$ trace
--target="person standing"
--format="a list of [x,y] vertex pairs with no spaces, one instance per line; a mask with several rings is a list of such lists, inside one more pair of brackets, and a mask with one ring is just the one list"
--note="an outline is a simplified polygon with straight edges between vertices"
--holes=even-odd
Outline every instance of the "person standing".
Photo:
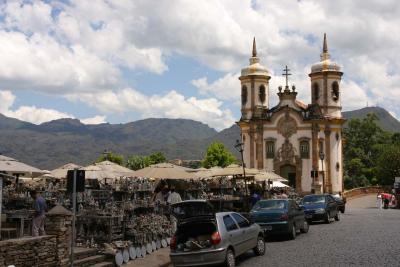
[[382,209],[382,200],[383,202],[382,198],[382,194],[379,192],[378,191],[377,198],[377,207],[378,209]]
[[44,227],[45,221],[45,213],[47,210],[47,205],[45,199],[41,196],[34,190],[33,189],[30,193],[30,194],[34,201],[34,205],[35,215],[32,221],[32,236],[40,236],[45,235],[45,231]]
[[180,194],[176,192],[174,187],[171,187],[170,192],[168,196],[167,203],[170,205],[177,203],[182,201]]

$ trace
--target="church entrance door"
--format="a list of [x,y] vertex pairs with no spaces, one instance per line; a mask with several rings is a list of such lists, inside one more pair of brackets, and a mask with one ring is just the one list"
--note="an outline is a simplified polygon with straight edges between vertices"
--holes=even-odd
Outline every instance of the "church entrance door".
[[291,188],[296,188],[296,167],[292,165],[285,165],[280,168],[280,175],[285,178],[289,181],[289,186],[293,187]]

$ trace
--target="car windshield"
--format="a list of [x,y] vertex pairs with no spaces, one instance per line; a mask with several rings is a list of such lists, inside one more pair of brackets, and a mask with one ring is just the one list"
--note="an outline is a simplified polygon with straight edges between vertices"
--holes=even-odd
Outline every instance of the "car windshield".
[[287,201],[283,200],[270,200],[268,201],[260,201],[255,204],[253,208],[253,210],[260,210],[269,209],[267,210],[274,209],[286,209],[287,207]]
[[310,196],[305,196],[302,201],[301,203],[304,204],[312,204],[325,203],[325,197],[323,196],[312,195]]

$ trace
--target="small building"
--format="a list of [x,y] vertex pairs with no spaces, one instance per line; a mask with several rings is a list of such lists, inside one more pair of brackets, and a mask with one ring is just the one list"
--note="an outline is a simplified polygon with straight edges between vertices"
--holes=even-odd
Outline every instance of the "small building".
[[279,103],[275,106],[269,106],[269,81],[271,77],[268,69],[260,64],[260,59],[257,55],[256,43],[254,38],[252,56],[250,60],[250,65],[242,69],[239,79],[241,83],[241,119],[237,122],[241,129],[242,139],[244,146],[244,162],[247,167],[273,171],[289,180],[289,184],[296,189],[297,193],[324,192],[335,193],[343,190],[342,128],[345,120],[342,116],[340,85],[342,74],[340,66],[331,60],[328,50],[326,35],[324,35],[323,49],[320,61],[312,65],[310,75],[310,88],[301,90],[311,90],[311,104],[305,104],[297,99],[297,89],[293,86],[289,86],[288,81],[289,69],[285,68],[286,86],[278,88]]

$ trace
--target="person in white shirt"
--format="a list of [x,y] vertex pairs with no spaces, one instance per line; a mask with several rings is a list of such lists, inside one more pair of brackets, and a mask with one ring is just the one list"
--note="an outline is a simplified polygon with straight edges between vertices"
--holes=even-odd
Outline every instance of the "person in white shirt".
[[182,201],[181,197],[179,193],[175,192],[175,188],[173,187],[171,187],[169,197],[168,195],[167,203],[170,205],[177,203]]

